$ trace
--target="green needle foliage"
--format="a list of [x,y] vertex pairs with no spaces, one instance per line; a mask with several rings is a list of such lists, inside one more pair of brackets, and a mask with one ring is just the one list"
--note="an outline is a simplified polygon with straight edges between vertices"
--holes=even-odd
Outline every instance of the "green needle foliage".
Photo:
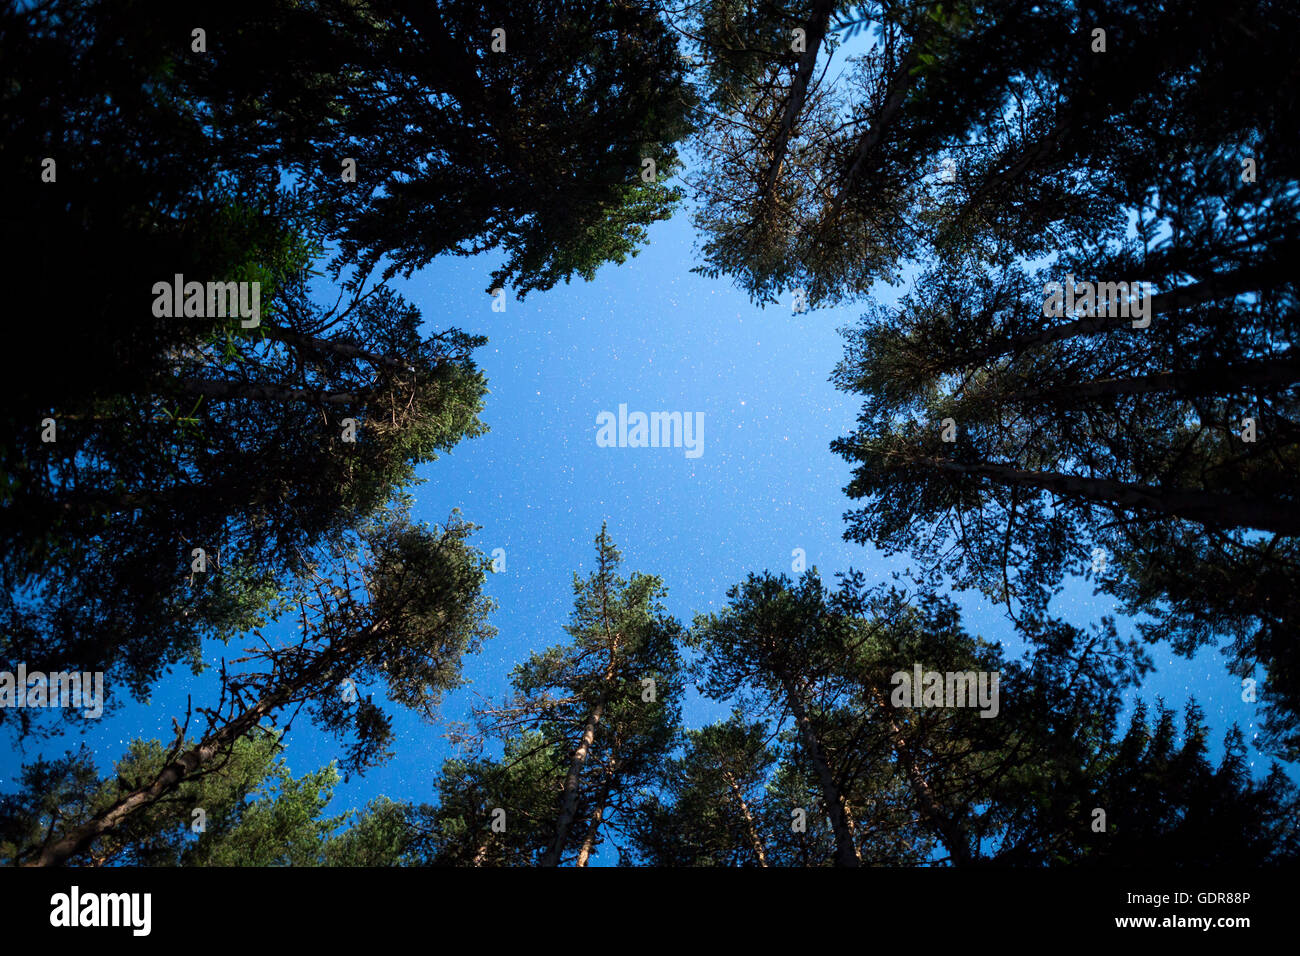
[[[1297,458],[1296,260],[1300,203],[1297,77],[1291,68],[1298,11],[1275,0],[1069,3],[911,2],[847,7],[808,1],[791,8],[710,3],[691,8],[717,115],[701,128],[703,272],[730,276],[758,302],[800,293],[809,305],[865,299],[878,283],[916,274],[896,306],[870,302],[833,379],[864,402],[858,426],[833,446],[854,468],[847,538],[922,558],[930,568],[1006,603],[1011,617],[1041,615],[1065,578],[1087,572],[1135,618],[1146,637],[1190,654],[1207,643],[1224,645],[1234,674],[1261,683],[1267,747],[1280,756],[1300,754],[1300,667],[1291,635],[1299,618],[1294,490]],[[1082,302],[1076,314],[1049,307],[1051,283],[1123,284]],[[857,24],[869,50],[831,66],[844,24]],[[784,40],[802,24],[810,52],[797,57]]]
[[[156,802],[96,844],[83,860],[94,866],[261,866],[376,865],[398,859],[407,838],[404,817],[397,805],[380,799],[360,813],[321,816],[340,778],[333,765],[295,779],[283,761],[284,745],[274,733],[239,739],[219,767],[183,782],[167,799]],[[154,777],[167,761],[167,751],[160,742],[135,740],[110,777],[100,779],[86,750],[51,761],[41,760],[24,768],[20,792],[0,798],[0,863],[20,863],[62,819],[80,819],[112,805],[138,781]]]
[[[475,710],[482,738],[501,739],[505,756],[500,760],[450,760],[444,766],[438,788],[444,799],[428,818],[441,834],[434,845],[435,861],[477,865],[524,863],[553,867],[569,861],[584,867],[607,835],[625,829],[642,788],[655,785],[679,731],[683,676],[678,654],[681,626],[662,608],[663,587],[659,578],[637,573],[626,579],[617,574],[622,557],[603,527],[596,539],[597,568],[585,581],[574,575],[574,612],[566,630],[572,642],[534,653],[512,672],[513,696]],[[504,830],[491,827],[493,812],[503,813]]]
[[[668,865],[918,865],[1203,864],[1293,859],[1300,848],[1291,818],[1300,796],[1279,767],[1257,782],[1243,767],[1244,747],[1234,728],[1218,768],[1206,759],[1206,728],[1194,705],[1180,746],[1162,707],[1153,730],[1140,707],[1125,734],[1118,728],[1122,696],[1149,668],[1137,642],[1119,640],[1110,621],[1088,633],[1056,620],[1023,622],[1034,641],[1022,660],[1007,660],[999,646],[968,635],[951,600],[866,586],[860,573],[848,574],[832,592],[810,571],[799,580],[753,575],[730,591],[728,608],[696,620],[689,643],[700,652],[701,691],[720,700],[739,693],[745,715],[689,735],[683,755],[669,765],[669,781],[644,807],[638,836],[645,861]],[[999,676],[993,708],[958,698],[923,701],[897,697],[899,673],[910,677],[918,665],[923,672]]]
[[[0,11],[0,43],[10,80],[0,92],[0,172],[23,187],[0,222],[18,283],[10,356],[25,374],[6,378],[0,448],[0,655],[40,668],[101,670],[140,697],[171,664],[194,664],[201,639],[228,636],[262,623],[311,550],[338,539],[409,482],[415,466],[484,429],[477,417],[486,388],[468,353],[484,341],[450,330],[429,336],[412,306],[369,281],[375,271],[409,273],[437,256],[501,250],[506,260],[490,281],[523,295],[636,254],[650,223],[666,218],[681,195],[668,185],[691,99],[674,38],[655,5],[497,2],[430,5],[402,0],[282,0],[178,5],[160,0],[50,1]],[[228,317],[159,315],[149,306],[155,282],[261,282],[262,323],[251,329]],[[341,309],[315,306],[305,293],[312,265],[328,247],[331,272],[349,294]],[[212,566],[192,575],[192,549],[204,548]],[[341,437],[350,420],[357,429],[355,445]]]
[[166,758],[152,773],[125,784],[111,805],[93,807],[86,817],[60,820],[45,832],[31,862],[53,866],[90,852],[96,842],[126,827],[189,780],[213,772],[238,744],[286,712],[304,709],[318,726],[337,737],[345,749],[341,764],[345,774],[360,773],[391,758],[392,719],[372,692],[361,698],[357,687],[373,687],[390,701],[433,720],[444,693],[462,685],[461,662],[495,632],[486,620],[493,604],[481,593],[488,562],[466,543],[473,527],[455,518],[440,530],[413,524],[398,511],[366,524],[359,539],[324,572],[313,568],[301,583],[298,597],[302,634],[296,644],[273,646],[258,633],[262,646],[241,660],[263,665],[231,674],[223,666],[221,696],[215,705],[199,710],[206,725],[194,744],[186,746],[189,714]]
[[[100,670],[141,697],[173,662],[198,666],[202,638],[228,638],[261,623],[313,553],[337,543],[414,479],[415,467],[486,429],[479,420],[487,385],[469,354],[485,341],[453,330],[426,336],[419,312],[383,285],[354,297],[347,307],[324,311],[295,283],[266,325],[228,341],[199,343],[174,356],[169,375],[104,408],[103,414],[62,424],[57,442],[45,444],[31,428],[24,431],[24,467],[17,469],[0,513],[7,544],[0,561],[5,588],[0,604],[5,626],[0,648],[7,659],[26,660],[31,668]],[[203,549],[203,568],[195,570],[195,548]]]

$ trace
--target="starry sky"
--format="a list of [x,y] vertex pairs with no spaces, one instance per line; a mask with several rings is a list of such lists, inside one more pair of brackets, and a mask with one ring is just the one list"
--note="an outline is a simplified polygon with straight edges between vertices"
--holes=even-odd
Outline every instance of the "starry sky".
[[[837,329],[857,321],[861,306],[793,313],[788,304],[760,309],[728,283],[693,274],[695,235],[685,208],[671,220],[651,227],[649,246],[622,266],[605,266],[590,284],[577,280],[519,302],[510,294],[504,312],[494,312],[486,288],[496,257],[445,258],[395,286],[422,310],[430,332],[453,326],[491,339],[475,354],[491,389],[483,417],[491,431],[421,468],[415,515],[431,523],[444,522],[454,507],[480,528],[472,541],[485,553],[504,548],[507,567],[487,582],[499,635],[464,666],[470,685],[448,697],[442,710],[446,720],[467,720],[475,699],[505,693],[510,669],[530,652],[568,640],[562,629],[572,607],[572,573],[589,574],[602,521],[625,556],[623,569],[660,575],[668,589],[667,608],[683,622],[724,605],[726,589],[753,570],[791,571],[792,552],[800,548],[829,584],[837,571],[859,568],[878,581],[907,563],[842,540],[850,466],[827,448],[832,439],[850,430],[858,410],[854,397],[836,392],[827,379],[843,350]],[[106,774],[132,737],[170,739],[171,718],[183,715],[187,693],[198,703],[215,700],[215,674],[173,673],[156,687],[151,702],[128,704],[87,731],[0,754],[0,789],[12,790],[20,765],[41,753],[59,753],[84,739]],[[1235,721],[1251,741],[1256,705],[1241,701],[1241,686],[1211,648],[1190,662],[1159,646],[1151,649],[1158,671],[1148,678],[1141,695],[1180,708],[1191,695],[1204,707],[1212,732],[1211,755],[1221,755],[1223,731]],[[329,813],[358,808],[380,793],[397,800],[430,801],[438,765],[452,751],[445,730],[400,711],[395,718],[397,756],[388,764],[338,786]],[[683,448],[600,448],[596,442],[596,415],[624,403],[632,410],[704,413],[704,454],[689,460]],[[337,741],[316,731],[302,715],[288,738],[287,764],[298,776],[341,756]],[[1001,611],[968,594],[959,596],[968,631],[1003,643],[1012,657],[1021,649]],[[1087,624],[1113,609],[1080,581],[1065,590],[1056,609],[1075,624]],[[683,713],[688,727],[724,717],[729,709],[691,693]],[[210,663],[240,656],[241,641],[206,648]],[[1254,771],[1262,775],[1270,761],[1252,750]]]

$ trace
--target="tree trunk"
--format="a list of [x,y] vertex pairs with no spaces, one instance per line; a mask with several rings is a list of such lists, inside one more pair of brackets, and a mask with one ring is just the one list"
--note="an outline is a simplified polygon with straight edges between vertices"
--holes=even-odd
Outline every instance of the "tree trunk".
[[[118,826],[136,812],[160,799],[232,747],[239,738],[252,733],[264,717],[297,698],[301,693],[329,676],[350,652],[353,640],[344,640],[335,649],[315,659],[292,679],[281,684],[162,768],[151,782],[127,794],[111,806],[57,840],[45,846],[37,859],[24,865],[31,866],[58,866],[86,849],[94,840]],[[373,625],[357,640],[370,642],[379,629]]]
[[803,700],[793,681],[788,676],[782,675],[782,682],[786,696],[786,701],[796,721],[807,756],[814,767],[823,792],[835,837],[836,845],[835,861],[837,866],[855,867],[860,865],[860,858],[846,821],[842,796],[827,763],[816,734],[807,715]]
[[[1254,291],[1287,275],[1287,257],[1279,254],[1275,260],[1152,296],[1150,302],[1150,316],[1155,316],[1233,295]],[[1132,329],[1132,317],[1112,317],[1108,315],[1096,315],[1082,318],[1030,333],[1014,336],[962,356],[961,367],[966,368],[1006,355],[1018,355],[1031,348],[1081,336],[1127,329],[1134,332],[1145,331]]]
[[751,810],[732,774],[723,770],[723,775],[730,788],[745,821],[747,832],[759,866],[767,867],[765,847]]
[[[1089,84],[1080,91],[1057,112],[1060,118],[1049,132],[1037,139],[1020,151],[1020,158],[1001,171],[987,176],[972,198],[961,211],[960,217],[968,216],[983,199],[1017,179],[1028,169],[1051,158],[1064,145],[1068,145],[1074,138],[1092,136],[1088,116],[1095,113],[1096,88]],[[1123,86],[1109,91],[1109,95],[1123,99],[1126,91],[1145,89],[1176,62],[1175,53],[1168,44],[1162,44],[1150,37],[1138,38],[1140,45],[1130,50],[1127,59],[1118,68],[1125,81]]]
[[1020,176],[1028,168],[1050,157],[1070,133],[1071,125],[1070,120],[1063,120],[1060,124],[1028,146],[1012,164],[1001,171],[993,173],[984,178],[972,196],[963,206],[958,218],[967,218],[992,193]]
[[1261,387],[1293,384],[1300,380],[1300,364],[1287,360],[1267,360],[1239,364],[1217,369],[1156,373],[1120,379],[1109,379],[1020,392],[1010,396],[1009,401],[1020,402],[1043,399],[1061,400],[1067,402],[1126,395],[1171,392],[1182,394],[1221,394],[1244,386]]
[[290,345],[320,352],[326,352],[350,359],[360,359],[371,364],[406,372],[414,370],[411,365],[390,355],[377,355],[352,344],[312,336],[273,326],[266,325],[262,327],[267,338]]
[[343,392],[301,388],[277,384],[259,384],[192,378],[181,379],[183,390],[189,394],[217,399],[239,399],[287,403],[305,401],[321,404],[345,406],[363,405],[370,400],[373,394],[370,390],[355,392]]
[[594,850],[596,841],[612,788],[619,762],[616,755],[611,755],[606,764],[604,771],[604,780],[597,798],[586,835],[577,860],[577,866],[585,867],[591,854]]
[[857,824],[855,820],[850,802],[844,798],[843,803],[846,825],[850,834],[854,841],[855,847],[857,844],[857,839],[858,833]]
[[26,866],[55,866],[82,852],[96,839],[115,828],[133,814],[161,798],[233,745],[237,739],[251,732],[262,719],[291,698],[291,691],[284,689],[263,698],[195,746],[181,754],[161,770],[152,782],[124,796],[112,806],[43,848],[38,858]]
[[491,830],[489,829],[488,833],[483,840],[477,849],[472,861],[473,867],[481,867],[486,856],[491,840]]
[[828,27],[830,18],[837,4],[832,0],[815,0],[806,25],[806,47],[800,58],[789,96],[785,103],[781,121],[773,147],[773,155],[763,180],[759,201],[764,202],[770,197],[783,165],[797,116],[802,111],[818,55]]
[[1050,490],[1067,497],[1114,506],[1121,506],[1194,521],[1210,526],[1251,528],[1286,535],[1300,535],[1300,510],[1287,503],[1256,500],[1204,492],[1130,484],[1109,479],[1087,477],[1053,472],[1035,472],[992,463],[964,463],[940,459],[912,459],[911,464],[943,471],[984,476],[1008,484]]
[[546,867],[558,866],[571,827],[576,814],[581,773],[593,745],[598,724],[603,715],[606,699],[603,693],[589,716],[579,743],[572,756],[569,769],[566,775],[554,841],[542,859],[540,865]]
[[605,806],[602,798],[593,812],[589,826],[577,859],[577,867],[586,867],[591,854],[594,849],[596,839],[603,817]]
[[844,200],[854,185],[868,157],[884,138],[891,123],[901,109],[907,95],[915,85],[916,80],[911,71],[920,60],[913,45],[890,79],[889,91],[879,114],[860,139],[849,167],[830,205],[829,214],[824,218],[827,224],[835,223]]
[[954,866],[967,866],[974,862],[969,843],[959,825],[941,806],[931,786],[923,773],[881,691],[873,687],[870,692],[882,717],[889,728],[896,757],[904,772],[921,806],[923,817],[929,820],[949,853]]

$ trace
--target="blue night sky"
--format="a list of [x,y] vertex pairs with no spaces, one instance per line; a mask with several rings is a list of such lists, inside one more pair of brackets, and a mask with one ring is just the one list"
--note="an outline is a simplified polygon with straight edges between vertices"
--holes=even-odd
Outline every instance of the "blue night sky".
[[[486,288],[495,257],[442,259],[397,287],[422,310],[430,331],[456,326],[491,339],[475,356],[491,388],[483,418],[492,430],[422,469],[415,515],[431,523],[444,521],[454,507],[480,528],[473,541],[483,552],[505,548],[507,569],[488,580],[499,635],[464,666],[471,685],[449,697],[442,710],[447,720],[466,720],[476,695],[503,694],[510,669],[530,652],[565,640],[573,573],[589,574],[602,520],[624,555],[624,570],[660,575],[668,589],[667,608],[683,621],[723,605],[726,589],[753,570],[791,571],[792,550],[801,547],[826,580],[853,566],[880,580],[906,564],[842,540],[849,464],[828,451],[830,441],[852,428],[857,400],[834,390],[827,377],[843,351],[837,329],[855,321],[861,309],[843,308],[793,314],[788,305],[760,309],[726,282],[692,274],[694,233],[685,208],[673,220],[652,226],[649,246],[623,266],[605,266],[591,283],[576,281],[493,312]],[[1193,694],[1207,711],[1213,756],[1220,755],[1223,731],[1235,721],[1251,741],[1255,706],[1240,700],[1240,681],[1227,673],[1218,652],[1210,649],[1191,662],[1155,646],[1156,669],[1141,693],[1179,708]],[[377,794],[418,802],[432,800],[432,781],[450,747],[440,728],[399,712],[394,760],[337,788],[330,812],[360,807]],[[82,735],[106,773],[132,737],[170,739],[172,716],[183,716],[187,693],[199,704],[215,700],[216,677],[174,673],[156,688],[151,705],[130,703]],[[704,412],[704,454],[689,460],[682,448],[601,448],[596,445],[596,416],[624,402],[630,410]],[[317,732],[302,715],[288,739],[287,763],[297,776],[339,757],[337,742]],[[1003,614],[969,595],[961,595],[968,630],[1019,651]],[[1110,608],[1077,583],[1057,608],[1076,624],[1095,620]],[[12,790],[20,764],[39,752],[29,741],[26,754],[8,747],[0,758],[0,789]],[[699,726],[728,712],[692,692],[684,709],[687,726]],[[238,657],[243,642],[208,647],[208,661]],[[69,735],[39,745],[49,754],[75,745],[77,736]],[[1269,759],[1251,751],[1256,774],[1267,770]]]

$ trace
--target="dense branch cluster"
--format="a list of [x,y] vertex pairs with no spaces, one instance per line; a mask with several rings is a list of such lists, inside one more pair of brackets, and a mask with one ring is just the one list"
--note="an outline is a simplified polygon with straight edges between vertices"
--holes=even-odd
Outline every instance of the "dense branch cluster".
[[[1297,253],[1300,249],[1300,75],[1293,59],[1300,9],[1282,0],[881,0],[599,0],[257,0],[176,4],[164,0],[41,0],[1,10],[0,173],[12,189],[0,225],[14,276],[0,462],[0,663],[43,673],[100,672],[123,699],[146,700],[173,667],[217,668],[217,700],[191,702],[168,742],[136,740],[107,776],[86,749],[32,761],[0,804],[0,860],[17,865],[146,865],[731,866],[1066,866],[1283,862],[1300,855],[1300,794],[1278,764],[1256,776],[1240,731],[1229,729],[1216,762],[1200,707],[1179,714],[1137,696],[1155,645],[1225,648],[1231,674],[1261,691],[1265,751],[1287,760],[1300,755],[1300,560]],[[492,629],[485,558],[458,512],[437,528],[410,517],[417,471],[484,430],[487,383],[473,356],[487,339],[430,321],[392,286],[440,257],[499,253],[485,291],[523,297],[628,260],[689,191],[702,274],[731,280],[759,305],[862,306],[830,381],[862,402],[857,424],[830,447],[852,466],[845,538],[917,560],[909,585],[752,572],[728,591],[725,607],[684,624],[668,613],[663,578],[621,571],[622,556],[602,526],[592,574],[575,578],[567,637],[517,662],[499,699],[480,698],[425,803],[378,799],[357,814],[323,816],[335,785],[395,757],[397,707],[433,722]],[[296,778],[284,764],[285,737],[300,713],[339,742],[338,764]],[[1066,621],[1057,596],[1081,577],[1114,600],[1123,617]],[[949,589],[978,591],[1006,610],[999,634],[969,634]],[[0,708],[0,728],[24,744],[70,728],[25,706]],[[687,727],[692,692],[729,716]]]

